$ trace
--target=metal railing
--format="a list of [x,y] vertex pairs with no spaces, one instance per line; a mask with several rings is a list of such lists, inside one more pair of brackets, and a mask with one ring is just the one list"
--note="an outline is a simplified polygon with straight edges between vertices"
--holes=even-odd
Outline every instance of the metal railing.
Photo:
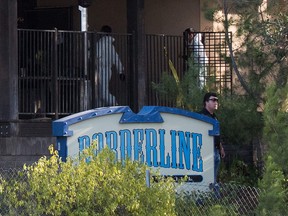
[[[113,61],[110,44],[105,42],[102,45],[97,43],[101,37],[106,35],[87,32],[52,31],[28,30],[22,30],[18,30],[19,52],[19,107],[19,112],[20,116],[25,117],[25,115],[34,117],[51,116],[60,116],[78,112],[94,107],[99,106],[116,105],[114,104],[101,104],[100,98],[100,94],[109,99],[110,95],[109,92],[113,92],[117,96],[118,100],[121,104],[127,104],[129,99],[129,80],[125,82],[121,83],[114,78],[119,71],[114,71],[113,68],[106,71],[106,61]],[[131,35],[112,35],[114,39],[113,45],[116,51],[121,58],[121,63],[124,70],[120,72],[127,74],[130,73],[130,63],[129,52],[131,44]],[[102,70],[102,80],[107,80],[112,76],[109,86],[100,87],[99,79]],[[99,55],[107,60],[99,62]],[[120,61],[114,64],[116,69]],[[102,69],[95,67],[101,64]],[[102,88],[107,88],[104,93]],[[104,48],[108,51],[103,53]]]
[[[32,30],[18,29],[18,76],[19,118],[28,118],[45,117],[56,118],[96,107],[116,105],[124,105],[133,106],[134,101],[132,96],[138,88],[134,85],[133,80],[135,64],[132,54],[134,47],[133,34],[109,34],[110,38],[104,34],[92,32],[83,32],[52,30]],[[181,79],[187,70],[187,61],[184,57],[186,48],[182,36],[150,35],[146,35],[146,62],[147,66],[146,81],[147,86],[146,91],[148,105],[175,106],[170,102],[164,100],[160,101],[156,91],[151,86],[152,82],[157,83],[164,72],[169,72],[168,59],[172,61]],[[232,88],[232,78],[230,64],[227,60],[229,55],[225,41],[224,33],[205,32],[205,47],[209,60],[204,78],[215,77],[215,84],[219,89],[226,88]],[[113,40],[112,47],[109,39]],[[125,76],[119,76],[121,72]]]
[[[232,90],[232,69],[230,63],[230,56],[227,45],[224,32],[195,32],[195,34],[200,34],[205,35],[203,42],[204,49],[194,44],[192,52],[185,41],[186,40],[184,36],[154,35],[146,35],[147,59],[147,86],[148,104],[155,105],[175,106],[170,102],[160,99],[159,95],[151,87],[151,82],[158,83],[160,80],[163,73],[168,73],[172,74],[171,69],[169,66],[169,61],[170,59],[179,76],[180,80],[183,78],[185,73],[189,70],[188,63],[189,58],[193,58],[193,52],[203,49],[202,51],[206,53],[207,57],[206,64],[202,65],[194,61],[193,66],[201,70],[201,67],[205,67],[205,74],[199,73],[199,78],[205,81],[213,79],[215,89],[219,89],[220,93],[223,89],[228,89]],[[232,37],[230,32],[228,37]]]

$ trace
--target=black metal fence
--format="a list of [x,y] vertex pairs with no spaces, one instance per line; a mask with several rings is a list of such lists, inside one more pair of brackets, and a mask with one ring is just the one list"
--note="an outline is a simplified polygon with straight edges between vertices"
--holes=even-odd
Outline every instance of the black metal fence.
[[[200,62],[205,60],[194,61],[194,65],[199,69],[199,79],[204,81],[209,80],[213,80],[215,89],[219,89],[220,93],[223,89],[228,89],[232,90],[232,70],[230,62],[230,56],[227,45],[224,32],[195,32],[195,34],[201,34],[206,36],[201,41],[201,45],[194,43],[192,49],[185,41],[188,39],[183,36],[152,35],[146,35],[147,59],[147,85],[148,105],[174,106],[170,102],[160,99],[159,95],[155,92],[151,86],[152,82],[157,83],[159,82],[163,73],[171,73],[171,64],[169,67],[169,59],[172,63],[177,72],[179,79],[183,78],[185,73],[189,70],[188,63],[189,58],[195,59],[195,52],[201,52],[205,53],[206,62],[203,64]],[[201,73],[201,69],[205,70],[205,73]],[[232,37],[230,32],[228,37]]]
[[[98,106],[117,105],[109,92],[112,92],[122,104],[128,104],[129,96],[129,79],[122,83],[115,79],[116,73],[122,72],[126,74],[130,73],[130,63],[129,52],[131,44],[131,35],[114,35],[110,38],[102,34],[62,31],[18,30],[19,52],[19,113],[22,118],[29,117],[35,117],[52,116],[57,118],[58,116],[67,115]],[[104,97],[111,101],[111,104],[100,103]],[[100,77],[102,80],[110,80],[110,84],[101,85]],[[114,62],[113,67],[108,69],[111,61]],[[119,59],[116,63],[115,57],[118,52]],[[122,71],[117,71],[121,63]],[[104,39],[100,44],[100,38]],[[112,48],[112,40],[116,40],[114,42]],[[129,78],[129,75],[124,76]]]
[[[93,32],[83,32],[52,30],[30,30],[18,29],[19,49],[18,53],[19,97],[19,118],[26,118],[47,117],[56,118],[96,107],[116,105],[124,105],[133,106],[132,94],[138,89],[132,83],[135,67],[132,54],[134,48],[133,34],[111,34],[107,35]],[[186,47],[182,36],[152,35],[146,35],[146,62],[147,70],[146,85],[147,105],[174,106],[166,100],[161,100],[151,86],[152,82],[157,83],[164,72],[170,72],[168,61],[171,60],[177,71],[179,77],[182,78],[187,69],[187,60],[184,56]],[[232,78],[227,47],[224,33],[205,32],[205,52],[208,56],[207,71],[204,76],[204,80],[211,76],[215,76],[215,83],[220,91],[223,87],[232,89]]]

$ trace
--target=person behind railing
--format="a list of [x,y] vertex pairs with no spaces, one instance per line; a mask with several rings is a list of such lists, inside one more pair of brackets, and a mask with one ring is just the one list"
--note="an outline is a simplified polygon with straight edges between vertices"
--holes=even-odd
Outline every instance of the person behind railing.
[[102,34],[100,38],[96,44],[96,60],[98,76],[97,78],[99,87],[98,89],[98,93],[100,100],[99,106],[113,106],[118,105],[115,96],[109,92],[109,82],[111,78],[112,73],[112,69],[114,66],[116,70],[120,75],[120,79],[123,80],[125,79],[125,75],[123,74],[124,68],[118,54],[115,49],[113,42],[116,40],[111,36],[112,30],[111,26],[105,25],[101,27],[101,32],[106,34]]
[[208,58],[206,54],[203,39],[203,34],[201,33],[196,33],[194,29],[192,28],[187,28],[184,32],[184,37],[186,49],[186,59],[187,61],[190,56],[191,58],[192,56],[194,65],[199,69],[199,87],[202,88],[204,87],[206,83],[207,71]]

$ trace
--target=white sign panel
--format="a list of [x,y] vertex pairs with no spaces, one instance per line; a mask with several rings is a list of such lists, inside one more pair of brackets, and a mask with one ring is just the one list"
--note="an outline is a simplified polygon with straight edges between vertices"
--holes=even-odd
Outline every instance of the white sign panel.
[[103,149],[106,145],[115,152],[116,158],[120,160],[124,160],[128,157],[133,160],[140,161],[157,170],[163,175],[178,177],[188,176],[190,181],[204,185],[208,185],[214,182],[214,136],[219,134],[219,124],[216,120],[200,114],[180,109],[154,106],[146,106],[137,114],[133,113],[129,107],[125,106],[119,107],[111,107],[99,108],[79,113],[57,120],[53,122],[53,135],[57,137],[57,141],[59,153],[62,158],[78,155],[84,149],[90,146],[96,140],[98,150]]

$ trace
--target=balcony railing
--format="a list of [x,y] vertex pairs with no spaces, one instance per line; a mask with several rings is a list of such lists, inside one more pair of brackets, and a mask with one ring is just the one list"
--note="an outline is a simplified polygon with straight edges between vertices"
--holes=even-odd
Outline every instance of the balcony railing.
[[[18,53],[19,97],[19,118],[30,118],[45,117],[56,118],[96,107],[116,105],[127,105],[131,107],[135,103],[132,96],[138,89],[132,81],[135,66],[132,55],[134,41],[132,34],[110,34],[114,39],[108,37],[104,34],[92,32],[84,32],[49,30],[30,30],[18,29],[19,49]],[[150,35],[146,35],[146,85],[147,105],[153,105],[174,106],[174,104],[164,100],[160,101],[157,92],[150,87],[152,82],[157,83],[164,72],[170,72],[168,60],[172,61],[181,79],[187,68],[187,62],[184,56],[187,50],[182,36]],[[230,64],[227,62],[228,54],[224,33],[205,32],[205,51],[209,60],[204,80],[209,76],[214,76],[218,89],[227,88],[231,89],[232,79]],[[114,49],[110,44],[109,39],[113,40]],[[120,73],[125,74],[120,77]]]

